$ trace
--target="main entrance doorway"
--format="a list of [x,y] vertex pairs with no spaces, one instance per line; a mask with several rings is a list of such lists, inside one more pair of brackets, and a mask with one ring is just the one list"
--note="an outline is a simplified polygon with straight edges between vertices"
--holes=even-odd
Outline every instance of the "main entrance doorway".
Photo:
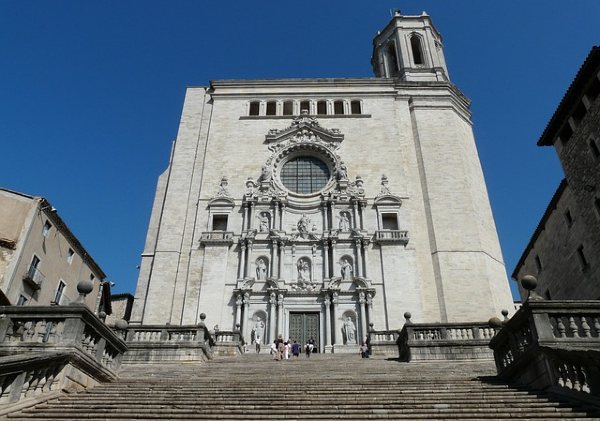
[[320,337],[319,322],[319,313],[299,312],[290,312],[289,336],[294,340],[295,340],[304,348],[309,339],[314,339],[316,352],[320,349],[319,342]]

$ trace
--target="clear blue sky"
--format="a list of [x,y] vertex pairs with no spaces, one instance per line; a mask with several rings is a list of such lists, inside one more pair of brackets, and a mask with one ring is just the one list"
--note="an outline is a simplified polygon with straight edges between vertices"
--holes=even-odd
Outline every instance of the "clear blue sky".
[[389,20],[391,8],[400,8],[404,14],[419,14],[426,9],[443,37],[451,80],[471,99],[475,134],[509,275],[518,259],[563,174],[553,149],[536,147],[536,141],[593,44],[599,44],[600,1],[596,0],[560,1],[348,1],[255,1],[241,2],[189,1],[0,1],[0,138],[3,144],[0,186],[47,198],[116,285],[115,292],[134,292],[157,176],[165,169],[176,132],[185,90],[187,85],[206,85],[210,79],[302,77],[371,77],[370,59],[372,38]]

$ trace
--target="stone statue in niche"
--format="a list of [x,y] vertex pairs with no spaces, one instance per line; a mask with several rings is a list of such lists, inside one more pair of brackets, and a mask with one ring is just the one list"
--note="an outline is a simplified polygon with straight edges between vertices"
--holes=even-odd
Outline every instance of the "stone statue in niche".
[[300,259],[297,264],[298,274],[298,284],[302,286],[310,284],[311,282],[310,263],[305,259]]
[[259,220],[259,232],[268,232],[269,230],[269,214],[266,212],[261,212],[257,217]]
[[356,344],[356,327],[351,317],[347,316],[343,326],[343,332],[346,340],[345,344]]
[[352,265],[347,258],[343,258],[341,262],[341,275],[343,280],[352,280],[352,274],[353,270]]
[[259,316],[252,330],[252,338],[253,342],[257,342],[258,338],[259,339],[264,343],[264,333],[265,325],[261,318]]
[[264,258],[258,258],[256,262],[256,279],[259,280],[266,280],[267,272],[267,265]]
[[223,176],[220,182],[218,190],[215,196],[216,197],[230,197],[230,195],[228,189],[228,178],[225,176]]
[[298,220],[297,226],[299,233],[302,238],[307,238],[309,234],[309,230],[311,221],[310,220],[306,215],[307,214],[303,214],[299,221]]
[[346,232],[350,230],[350,221],[347,212],[340,212],[339,217],[339,230],[343,232]]

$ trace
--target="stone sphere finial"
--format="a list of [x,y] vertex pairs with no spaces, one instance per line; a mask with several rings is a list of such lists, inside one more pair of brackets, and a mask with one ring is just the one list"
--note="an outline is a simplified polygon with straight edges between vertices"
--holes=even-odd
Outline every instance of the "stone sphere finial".
[[504,309],[500,311],[503,316],[505,321],[506,320],[508,319],[508,314],[509,314],[508,310]]
[[536,278],[532,275],[526,275],[521,278],[520,282],[522,287],[527,290],[531,291],[536,289],[538,283]]
[[126,320],[122,319],[115,321],[115,328],[119,330],[123,330],[127,329],[128,325],[128,323]]
[[497,328],[501,328],[503,325],[502,321],[497,317],[493,317],[489,319],[488,323],[490,327]]
[[241,324],[237,323],[235,324],[236,330],[237,331],[241,330],[240,329],[240,325]]
[[98,317],[103,321],[105,321],[107,316],[106,312],[105,311],[101,311],[98,313]]
[[412,324],[411,320],[410,320],[412,316],[410,312],[406,312],[404,313],[404,317],[406,320],[405,324]]
[[520,281],[521,285],[524,289],[528,291],[528,295],[527,296],[526,301],[533,300],[544,300],[535,290],[538,284],[537,279],[532,275],[524,275]]
[[94,286],[93,282],[89,280],[82,280],[77,283],[77,290],[79,294],[79,296],[72,304],[78,305],[79,304],[84,304],[85,297],[93,290]]

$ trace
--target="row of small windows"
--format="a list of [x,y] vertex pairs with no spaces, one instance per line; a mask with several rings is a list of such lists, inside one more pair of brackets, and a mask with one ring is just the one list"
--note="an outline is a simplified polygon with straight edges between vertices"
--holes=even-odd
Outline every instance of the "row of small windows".
[[305,111],[311,115],[344,115],[349,114],[354,115],[358,115],[362,114],[362,104],[360,100],[333,100],[322,100],[316,101],[308,100],[296,101],[292,100],[282,101],[250,101],[248,115],[253,116],[265,115],[268,116],[275,116],[279,115],[288,116],[298,115]]
[[[580,245],[576,250],[576,254],[581,270],[584,271],[588,269],[590,264],[588,259],[584,251],[584,246]],[[542,262],[538,254],[534,256],[534,261],[536,268],[537,274],[539,274],[543,271],[543,267]]]
[[[559,137],[564,144],[570,139],[573,134],[574,130],[581,122],[588,112],[588,108],[586,105],[586,101],[590,103],[594,101],[600,94],[600,80],[596,76],[585,92],[583,97],[577,104],[571,114],[570,118],[559,133]],[[598,154],[600,157],[600,152],[597,145],[595,145]]]

